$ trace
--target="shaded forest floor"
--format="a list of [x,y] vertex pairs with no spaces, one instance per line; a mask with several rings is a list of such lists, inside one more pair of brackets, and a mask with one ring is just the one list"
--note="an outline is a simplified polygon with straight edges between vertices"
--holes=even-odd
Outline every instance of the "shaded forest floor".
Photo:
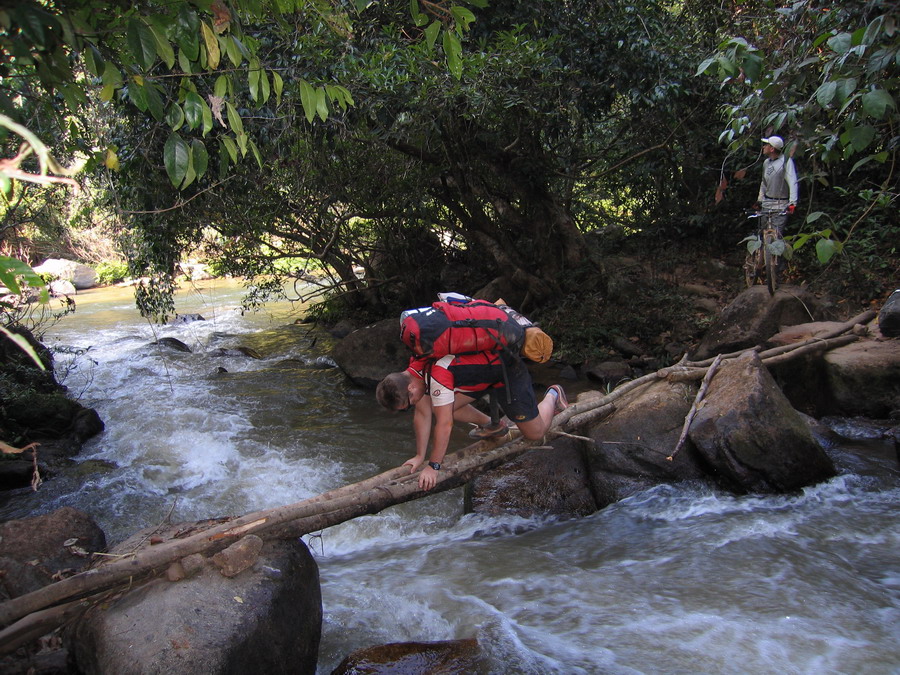
[[[554,338],[558,359],[574,364],[621,355],[623,340],[666,364],[675,361],[697,344],[725,307],[746,287],[742,268],[747,245],[739,243],[741,237],[734,236],[723,244],[709,241],[680,241],[650,242],[631,239],[609,247],[599,255],[606,277],[605,288],[591,292],[579,290],[540,314],[539,321]],[[897,253],[864,258],[852,252],[836,257],[827,265],[819,263],[811,246],[795,254],[787,267],[783,283],[804,287],[832,306],[835,319],[846,319],[867,309],[878,309],[900,282],[900,257]],[[580,288],[593,288],[589,282]]]

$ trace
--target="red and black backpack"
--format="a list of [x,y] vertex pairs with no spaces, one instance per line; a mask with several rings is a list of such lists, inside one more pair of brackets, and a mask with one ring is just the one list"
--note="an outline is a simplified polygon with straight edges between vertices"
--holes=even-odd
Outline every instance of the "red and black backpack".
[[487,352],[497,353],[507,350],[518,355],[525,339],[525,328],[501,308],[490,302],[476,300],[464,303],[436,302],[431,306],[404,311],[401,316],[400,338],[417,355],[437,359],[449,354],[460,355]]

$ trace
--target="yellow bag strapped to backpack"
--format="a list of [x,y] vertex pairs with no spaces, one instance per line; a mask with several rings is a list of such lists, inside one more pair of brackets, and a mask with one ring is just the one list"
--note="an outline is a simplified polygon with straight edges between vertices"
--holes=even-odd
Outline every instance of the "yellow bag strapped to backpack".
[[550,360],[553,349],[553,339],[537,326],[526,327],[524,343],[520,354],[525,358],[537,363],[544,363]]
[[553,349],[553,341],[551,337],[525,317],[508,306],[503,299],[499,298],[494,303],[502,308],[522,325],[525,326],[525,338],[520,352],[521,356],[536,363],[544,363],[550,360]]

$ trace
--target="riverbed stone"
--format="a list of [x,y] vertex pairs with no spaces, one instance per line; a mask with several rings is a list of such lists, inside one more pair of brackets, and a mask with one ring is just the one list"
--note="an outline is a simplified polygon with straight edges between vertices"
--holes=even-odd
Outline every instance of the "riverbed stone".
[[334,361],[353,383],[363,388],[374,389],[381,380],[390,373],[403,370],[407,367],[411,353],[400,339],[399,317],[386,319],[351,332],[338,343],[332,353]]
[[724,487],[739,493],[780,493],[793,491],[828,479],[836,474],[835,467],[813,435],[805,418],[793,408],[755,352],[749,352],[741,357],[724,361],[716,372],[689,428],[689,437],[698,452],[713,470],[715,479]]
[[362,648],[351,653],[332,671],[332,675],[344,675],[433,674],[470,673],[483,672],[479,667],[482,660],[477,639],[471,638],[451,641],[393,643]]
[[66,636],[80,672],[87,674],[144,675],[178,673],[268,673],[315,673],[322,618],[321,594],[316,563],[304,543],[298,540],[266,541],[255,564],[232,578],[225,577],[208,561],[198,573],[173,583],[160,577],[91,609]]

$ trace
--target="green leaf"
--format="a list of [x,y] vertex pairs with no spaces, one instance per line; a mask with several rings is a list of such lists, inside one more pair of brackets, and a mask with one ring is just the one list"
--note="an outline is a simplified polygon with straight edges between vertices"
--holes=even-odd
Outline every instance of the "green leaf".
[[826,239],[822,238],[816,244],[816,251],[817,257],[820,263],[824,264],[828,263],[833,256],[839,251],[839,245],[831,239]]
[[455,34],[449,31],[445,31],[443,35],[443,47],[447,60],[448,66],[453,77],[457,80],[461,80],[462,70],[462,62],[461,57],[462,49],[460,41]]
[[249,143],[250,148],[257,162],[260,169],[262,169],[263,165],[261,155],[255,143],[251,140]]
[[185,119],[190,129],[195,129],[202,123],[203,109],[205,103],[201,97],[195,92],[190,92],[185,96],[184,109]]
[[186,169],[184,180],[179,189],[184,189],[193,183],[197,176],[193,161],[193,154],[189,146],[188,151],[188,160],[187,171]]
[[458,25],[457,32],[466,31],[469,29],[470,24],[475,21],[475,15],[468,9],[459,5],[455,5],[450,8],[451,14]]
[[227,55],[233,66],[238,67],[242,61],[242,56],[240,48],[238,45],[237,40],[234,36],[226,36],[224,39],[225,50]]
[[173,48],[163,33],[157,28],[151,25],[149,29],[154,39],[157,53],[169,69],[173,68],[175,61],[175,53]]
[[208,167],[208,153],[204,144],[200,139],[194,139],[191,143],[191,151],[194,169],[198,178],[203,176],[206,172]]
[[327,97],[324,87],[318,87],[315,92],[316,98],[316,111],[322,121],[326,121],[328,116]]
[[271,71],[272,77],[272,82],[273,86],[276,96],[276,104],[280,104],[281,100],[281,96],[283,89],[283,80],[279,73],[275,70]]
[[20,277],[31,287],[45,289],[45,284],[42,278],[27,264],[15,258],[0,255],[0,282],[5,286],[13,293],[19,295],[22,291],[18,282],[18,277]]
[[165,115],[163,102],[160,96],[159,92],[154,84],[148,81],[144,86],[148,108],[152,116],[158,121],[163,121]]
[[146,90],[143,85],[139,83],[138,78],[134,78],[127,88],[129,98],[136,107],[143,112],[147,112],[148,106],[147,95]]
[[238,150],[237,146],[232,138],[228,136],[222,136],[220,139],[222,144],[225,148],[228,154],[231,158],[232,162],[236,163],[238,158]]
[[97,77],[101,77],[105,66],[105,62],[97,49],[92,45],[88,45],[88,48],[83,53],[86,67],[87,67],[90,73]]
[[827,42],[828,46],[835,52],[842,55],[847,53],[852,48],[852,39],[850,33],[841,33],[831,37]]
[[304,80],[300,80],[299,84],[300,88],[301,102],[303,108],[308,122],[312,123],[316,113],[316,98],[315,91],[312,86]]
[[[15,343],[21,350],[25,352],[40,369],[46,371],[46,367],[33,347],[24,336],[12,332],[3,326],[0,326],[0,332],[6,335],[8,339]],[[47,292],[42,290],[42,296]],[[47,302],[47,300],[43,300],[40,302]]]
[[817,211],[811,213],[806,217],[805,222],[810,223],[814,222],[820,218],[826,215],[823,211]]
[[698,67],[697,71],[695,73],[695,77],[706,73],[710,66],[716,63],[716,57],[709,57],[702,62]]
[[226,114],[230,127],[237,137],[243,133],[243,124],[240,116],[234,107],[230,102],[225,102]]
[[837,83],[833,81],[828,81],[830,82],[823,83],[817,90],[815,94],[816,99],[820,106],[824,108],[828,106],[834,98],[837,91]]
[[220,75],[217,79],[214,86],[214,95],[219,98],[224,98],[227,94],[229,90],[229,78],[225,75]]
[[176,24],[176,40],[181,50],[189,61],[196,61],[199,57],[199,20],[194,10],[185,2],[179,11]]
[[439,21],[433,21],[425,30],[426,41],[430,51],[433,50],[437,38],[440,31],[441,25]]
[[896,104],[892,96],[885,89],[877,89],[866,92],[862,97],[862,105],[867,114],[878,120],[884,119],[888,110],[892,110],[896,108]]
[[127,41],[132,55],[136,62],[146,71],[151,68],[157,57],[156,40],[148,27],[143,23],[136,19],[130,19],[127,30]]
[[177,188],[183,183],[190,163],[190,148],[180,135],[173,132],[166,141],[164,148],[164,163],[169,178],[173,186]]
[[111,86],[115,88],[120,88],[123,84],[123,79],[120,71],[111,63],[107,62],[104,67],[104,70],[101,79],[104,85]]
[[841,135],[841,141],[843,145],[852,147],[854,151],[859,152],[863,151],[871,144],[875,137],[876,133],[874,128],[868,125],[854,125]]
[[202,101],[202,134],[204,137],[213,129],[213,119],[212,112],[206,101]]

